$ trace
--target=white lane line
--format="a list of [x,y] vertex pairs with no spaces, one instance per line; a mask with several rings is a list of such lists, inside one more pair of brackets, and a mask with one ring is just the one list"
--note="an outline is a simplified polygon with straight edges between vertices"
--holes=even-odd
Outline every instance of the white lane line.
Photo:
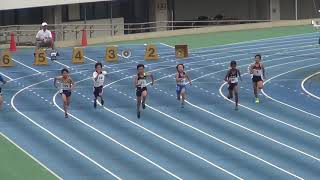
[[99,62],[86,56],[83,57],[95,63]]
[[41,74],[45,74],[50,72],[51,71],[47,71],[45,72],[37,73],[25,76],[24,76],[17,78],[13,79],[7,82],[15,81],[23,79],[34,76]]
[[305,93],[306,93],[314,98],[318,100],[320,100],[320,97],[315,95],[315,94],[312,93],[308,91],[305,87],[305,82],[312,78],[313,77],[319,74],[320,74],[320,72],[318,72],[313,74],[312,74],[304,79],[303,80],[301,83],[301,87]]
[[71,68],[69,68],[71,67],[58,61],[52,61],[54,62],[61,65],[62,66],[63,66],[69,69],[73,69]]
[[27,68],[32,70],[40,74],[41,72],[23,63],[17,60],[12,58],[12,60],[13,60],[18,63],[21,64],[21,65],[26,67]]
[[[140,128],[166,142],[187,153],[199,159],[224,172],[238,179],[243,179],[238,176],[217,165],[206,159],[188,150],[173,142],[167,139],[152,131],[136,123],[121,115],[104,106],[103,107],[104,109],[113,114],[119,117]],[[147,105],[147,106],[151,108],[151,107]]]
[[[221,170],[224,169],[219,166],[213,163],[198,155],[168,140],[163,137],[144,127],[136,123],[121,115],[104,106],[103,107],[104,109],[109,112],[123,119],[136,126],[161,139],[178,148],[202,160],[219,169]],[[126,77],[112,82],[104,86],[104,88],[109,86],[110,87],[111,85],[116,83],[125,79],[128,79],[128,77]],[[233,175],[232,176],[237,178],[238,179],[243,179],[239,177],[230,172],[226,171],[228,170],[223,170],[224,172],[228,172],[229,175]],[[63,111],[59,106],[57,106],[59,109]],[[85,79],[78,82],[78,83],[82,81],[83,81],[87,80]],[[134,100],[136,100],[135,98]]]
[[[104,109],[109,112],[121,118],[138,127],[159,138],[180,149],[192,155],[217,168],[221,170],[238,179],[242,179],[234,174],[213,163],[202,157],[180,146],[170,141],[148,129],[136,123],[121,115],[104,106],[103,107]],[[126,79],[133,77],[133,76],[129,77],[126,77],[112,82],[104,86],[104,88],[109,87],[113,84],[114,84],[123,80]],[[161,69],[160,67],[159,69],[152,70],[155,71]],[[78,82],[84,81],[87,80],[85,79]],[[62,110],[60,107],[58,108],[61,110]],[[134,100],[136,100],[135,98]]]
[[28,86],[23,88],[16,93],[15,93],[11,99],[11,105],[15,111],[35,125],[53,137],[71,149],[87,159],[88,160],[100,168],[104,171],[108,173],[117,179],[121,180],[119,179],[122,179],[116,175],[109,170],[104,167],[80,151],[63,140],[50,131],[45,128],[23,113],[17,109],[14,103],[14,101],[17,95],[18,95],[25,90],[31,87],[48,81],[52,80],[52,78],[45,80]]
[[[253,109],[247,106],[243,105],[239,103],[239,107],[240,106],[251,111],[256,113],[269,119],[273,120],[277,122],[285,125],[302,132],[315,137],[318,138],[320,138],[320,136],[318,135],[303,129],[293,125],[285,122],[278,119],[265,114],[259,111]],[[224,99],[230,102],[234,103],[234,102],[230,100],[223,94],[222,90],[223,88],[227,83],[224,83],[220,86],[219,91],[221,96],[225,98]],[[297,63],[295,62],[290,62],[288,63],[283,63],[279,65],[276,65],[268,67],[266,68],[270,68],[274,67],[291,63]],[[268,96],[263,92],[266,97],[271,99],[272,98]],[[301,60],[298,62],[306,61],[310,59],[305,59],[306,60]],[[249,74],[247,73],[246,73],[242,75]],[[272,80],[270,79],[265,82]],[[315,59],[316,58],[311,58],[311,59]],[[315,114],[314,116],[316,116]]]
[[[104,137],[108,139],[116,144],[117,144],[123,148],[134,154],[150,163],[163,171],[177,179],[181,180],[183,179],[179,177],[161,166],[137,152],[122,144],[116,140],[106,134],[102,132],[101,131],[80,119],[70,113],[69,112],[69,116],[73,117],[75,119],[82,124],[90,128]],[[63,110],[56,102],[56,97],[59,92],[56,92],[52,99],[54,103],[54,104],[59,110],[63,112]]]
[[[217,50],[221,50],[233,48],[252,47],[252,46],[256,47],[258,42],[259,47],[260,46],[271,44],[271,46],[275,44],[285,43],[286,45],[295,41],[299,41],[303,40],[305,41],[307,40],[312,41],[313,39],[316,40],[318,39],[318,33],[304,33],[306,34],[295,35],[291,35],[276,37],[262,39],[246,41],[243,42],[233,43],[222,45],[206,46],[208,47],[194,48],[190,49],[191,52],[195,51],[200,52],[198,51],[203,50],[210,49],[215,51]],[[165,53],[168,52],[172,52],[170,51],[160,51]],[[176,55],[172,55],[168,57],[172,57]],[[134,56],[132,57],[137,57],[141,58],[138,56]],[[94,46],[97,47],[102,47],[100,46]],[[213,50],[212,49],[213,48],[214,48]]]
[[[164,43],[159,43],[162,45],[172,48],[173,48],[175,47]],[[171,52],[171,51],[170,50],[170,52]]]
[[[271,50],[260,51],[260,53],[274,51],[275,48],[284,46],[284,48],[279,48],[276,50],[280,50],[297,49],[296,46],[293,48],[288,48],[288,44],[281,45],[277,46],[273,46],[275,45],[273,44],[269,46],[263,46],[255,48],[250,48],[239,50],[236,51],[242,51],[258,49],[269,49]],[[197,55],[193,57],[190,57],[190,59],[193,59],[199,57],[215,56],[218,54],[225,53],[223,52],[219,53],[201,55]],[[118,66],[126,64],[128,64],[136,62],[144,62],[144,60],[140,60],[138,61],[132,61],[124,63],[112,65],[109,65],[109,67],[114,66]],[[226,56],[222,58],[235,57],[242,55],[246,55],[248,54],[246,51],[246,53],[234,55]],[[304,43],[292,43],[292,41],[290,41],[290,46],[292,45],[307,44],[305,43],[306,39],[298,41],[304,41]],[[88,57],[84,57],[92,61],[96,62],[98,62],[93,59]],[[156,64],[169,63],[166,61],[162,61],[164,62],[153,63]],[[165,57],[172,57],[176,55],[169,55],[167,56],[162,56]],[[304,47],[315,46],[313,45],[309,45],[305,46],[301,46]],[[210,59],[208,60],[213,60],[217,58],[212,58],[214,59]],[[206,52],[211,52],[209,51],[203,51]],[[201,51],[197,52],[200,53],[201,53]],[[213,50],[216,51],[216,50],[217,49]],[[298,51],[293,51],[296,52]],[[200,62],[195,62],[198,63]],[[299,48],[301,48],[300,46]],[[288,53],[287,51],[286,53]]]
[[[302,178],[294,174],[275,165],[258,157],[243,150],[239,148],[235,147],[223,141],[219,141],[220,139],[215,138],[215,137],[200,130],[188,124],[184,123],[169,115],[150,106],[147,106],[150,108],[164,115],[193,129],[199,132],[216,140],[223,143],[237,149],[246,154],[259,160],[264,162],[281,171],[293,176],[297,178]],[[296,151],[302,154],[312,158],[318,161],[320,161],[320,159],[306,153],[302,151],[285,144],[275,140],[271,138],[266,136],[259,133],[234,122],[224,118],[218,115],[204,109],[191,103],[188,101],[185,102],[189,104],[191,104],[190,105],[199,109],[214,116],[226,121],[232,124],[242,128],[250,132],[252,132],[259,135],[260,136],[279,144]],[[285,64],[290,64],[288,63],[282,63]],[[304,61],[308,61],[306,60],[301,60]],[[294,62],[289,62],[292,63],[296,63]],[[312,58],[310,59],[314,59],[316,58]],[[280,65],[276,65],[274,66],[278,66]],[[220,72],[218,71],[219,72],[214,72],[216,73]],[[196,78],[199,79],[201,78]]]
[[0,133],[1,137],[2,136],[15,146],[25,154],[30,157],[30,158],[41,166],[49,172],[58,179],[61,180],[63,179],[55,173],[37,159],[33,156],[20,146],[17,144],[7,136],[1,132]]
[[[256,46],[256,43],[266,44],[270,44],[277,43],[286,42],[290,43],[290,40],[293,39],[298,39],[303,38],[303,39],[307,38],[305,36],[310,37],[308,36],[306,35],[313,35],[309,38],[318,38],[318,33],[317,33],[311,32],[313,33],[307,33],[296,35],[291,35],[276,37],[267,38],[263,39],[253,40],[241,42],[233,43],[222,45],[218,45],[204,47],[191,49],[191,50],[195,50],[211,48],[215,48],[227,47],[232,48],[232,46],[237,45],[234,47],[240,47],[242,46],[247,47]],[[267,42],[265,43],[260,43],[262,42]],[[289,37],[291,39],[288,39]],[[287,38],[288,40],[286,41]],[[281,41],[278,41],[279,40]],[[268,42],[269,41],[271,42]]]
[[[264,92],[264,90],[262,90],[263,95],[272,100],[278,103],[291,108],[297,110],[301,112],[309,115],[320,119],[320,116],[314,114],[301,109],[291,105],[278,100],[273,98]],[[271,80],[288,73],[299,70],[300,69],[306,68],[309,67],[316,65],[316,64],[312,64],[314,65],[305,66],[289,71],[279,74],[278,75],[271,78],[264,82],[264,84],[266,84],[271,81]],[[319,135],[318,138],[320,138]],[[316,63],[318,64],[320,63]]]
[[[252,158],[253,157],[254,157],[259,160],[264,162],[271,166],[276,168],[280,170],[297,178],[302,179],[302,178],[291,173],[273,164],[262,159],[258,157],[247,152],[248,154],[248,155],[250,154]],[[208,136],[217,140],[220,140],[219,142],[223,142],[229,145],[231,145],[231,147],[235,147],[233,146],[232,145],[227,143],[215,137],[200,130],[188,124],[184,123],[178,120],[178,123],[179,122],[183,123],[181,124],[187,125],[187,126],[192,128],[193,129],[197,130],[197,131],[205,134],[206,135],[210,135]],[[172,119],[172,118],[174,118],[169,115],[158,110],[148,105],[146,105],[150,108],[168,117]],[[104,108],[110,112],[114,112],[112,111],[111,110],[104,107]],[[237,148],[237,150],[242,150],[241,152],[245,152],[247,151],[245,151],[241,149]],[[173,120],[177,120],[175,117]],[[126,120],[130,122],[132,121],[128,120]],[[136,123],[132,122],[133,123],[135,124]],[[139,124],[138,126],[140,126]],[[142,128],[144,128],[143,126]]]
[[[271,163],[263,159],[248,152],[232,145],[225,142],[221,140],[221,143],[223,143],[228,146],[238,150],[239,151],[265,163],[281,171],[299,179],[303,179],[303,178],[296,175],[282,168],[278,167],[278,166]],[[185,102],[192,106],[205,112],[221,119],[228,122],[233,124],[237,126],[247,130],[251,132],[255,132],[255,131],[249,129],[245,127],[231,121],[218,115],[211,112],[207,110],[193,104],[188,101]],[[267,137],[261,134],[256,132],[256,133],[257,134],[262,135],[260,136]],[[211,135],[209,134],[206,135],[209,136],[211,137]],[[213,136],[212,138],[214,138]]]
[[[269,62],[281,60],[291,58],[296,56],[286,56],[288,57],[276,58],[266,61],[263,62]],[[207,65],[207,66],[195,68],[189,70],[186,72],[193,71],[197,71],[197,70],[213,66],[217,66],[215,65]],[[207,74],[194,79],[192,80],[195,81],[198,79],[209,76],[216,73],[217,72],[212,72],[214,73],[207,73]],[[165,76],[160,78],[154,81],[159,81],[159,80],[167,78],[176,74],[170,74],[172,75]],[[316,54],[314,52],[312,53],[300,54],[303,55],[309,55],[314,54],[312,55]],[[241,61],[247,61],[247,58],[242,58],[244,59],[239,59],[238,62]],[[246,65],[237,66],[240,67],[247,66],[251,64],[244,64]],[[307,51],[305,50],[299,50],[297,51],[294,52],[303,51]],[[229,63],[227,62],[223,63],[225,64]],[[268,57],[276,55],[274,54],[275,55],[271,55]],[[222,70],[224,71],[228,70],[226,69],[227,70]],[[162,68],[165,69],[167,68]],[[222,71],[217,71],[220,72]],[[196,87],[198,86],[193,86]]]
[[11,81],[14,79],[12,78],[11,78],[8,76],[0,72],[1,75],[5,77]]

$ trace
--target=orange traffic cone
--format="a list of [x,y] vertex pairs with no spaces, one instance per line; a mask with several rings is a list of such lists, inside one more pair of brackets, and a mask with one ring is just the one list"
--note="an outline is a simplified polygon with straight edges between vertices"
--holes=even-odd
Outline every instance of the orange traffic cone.
[[87,46],[87,36],[86,29],[83,29],[82,32],[82,46]]
[[14,34],[12,31],[11,33],[10,36],[11,34],[10,45],[10,51],[14,52],[18,49],[16,49],[16,44]]

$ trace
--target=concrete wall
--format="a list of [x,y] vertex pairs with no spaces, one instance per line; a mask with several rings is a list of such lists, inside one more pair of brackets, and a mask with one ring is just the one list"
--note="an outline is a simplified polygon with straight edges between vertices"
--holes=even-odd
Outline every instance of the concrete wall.
[[[171,37],[180,35],[197,34],[215,32],[237,31],[239,30],[256,29],[267,28],[287,26],[292,26],[305,25],[310,24],[311,20],[309,18],[308,20],[292,21],[279,21],[262,23],[246,24],[235,25],[223,26],[219,26],[203,28],[193,29],[189,29],[169,31],[154,32],[148,33],[144,33],[125,35],[121,36],[107,37],[96,39],[91,39],[87,42],[90,44],[105,43],[113,43],[119,41],[124,41],[155,38],[166,37]],[[62,47],[69,46],[78,46],[80,42],[78,41],[71,41],[67,42],[57,42],[57,45]]]
[[299,8],[298,15],[299,19],[303,19],[318,18],[320,17],[320,13],[316,11],[318,11],[320,5],[318,0],[314,1],[316,2],[316,8],[314,5],[312,0],[298,0],[298,4]]
[[280,11],[282,10],[280,4],[280,0],[270,0],[270,18],[272,21],[276,20],[280,20]]
[[[165,21],[169,21],[168,7],[167,0],[154,0],[152,1],[154,2],[150,3],[149,12],[149,20],[153,22]],[[161,23],[161,22],[156,24],[156,31],[160,31],[167,30],[166,28],[161,28],[167,24],[165,23]]]
[[[91,36],[89,31],[87,31],[87,37],[90,38],[90,36],[93,37],[97,38],[98,37],[110,36],[114,35],[116,36],[125,34],[124,33],[124,28],[123,23],[124,25],[124,19],[122,18],[114,18],[112,19],[113,27],[113,33],[111,30],[111,19],[88,20],[87,19],[87,24],[95,24],[97,25],[93,26],[93,29],[98,29],[98,30],[91,32]],[[64,39],[67,40],[72,40],[79,39],[81,38],[81,34],[80,32],[76,38],[76,32],[66,32],[65,35]],[[63,23],[64,24],[68,24],[72,25],[74,24],[79,25],[77,29],[80,30],[84,28],[84,21],[75,21],[71,22]],[[74,26],[71,26],[67,29],[71,29],[75,27]],[[87,26],[88,30],[90,26]],[[109,30],[104,30],[104,29],[108,29]]]
[[111,1],[109,0],[1,0],[1,3],[0,10],[19,9],[24,8],[37,7],[52,6],[68,4],[74,4],[91,2],[106,1]]
[[270,4],[269,0],[255,0],[257,1],[256,6],[256,19],[266,20],[270,19],[270,8],[269,4]]
[[280,16],[282,20],[294,20],[295,18],[295,0],[281,0],[280,2],[280,6],[281,12]]
[[[298,0],[298,19],[303,19],[318,18],[320,17],[320,13],[317,12],[317,11],[319,7],[320,6],[319,1],[315,1],[316,3],[316,7],[314,6],[313,1],[314,0]],[[284,20],[294,20],[295,18],[295,0],[281,0],[280,4],[281,8],[281,19]]]
[[[104,38],[114,35],[115,36],[119,36],[124,35],[124,25],[123,27],[124,22],[123,18],[114,18],[112,21],[114,25],[114,30],[112,33],[110,23],[111,25],[111,19],[89,20],[87,22],[87,29],[90,28],[90,24],[96,24],[92,28],[97,30],[91,32],[91,34],[89,30],[87,32],[87,36],[90,40],[90,36],[93,38],[99,38],[97,37]],[[62,23],[70,26],[65,26],[64,33],[63,35],[61,27],[55,29],[56,36],[56,40],[60,42],[63,38],[65,41],[80,40],[81,38],[82,32],[80,32],[85,26],[84,21],[73,21],[75,22]],[[40,24],[24,26],[20,29],[23,29],[22,35],[19,35],[16,33],[17,42],[23,42],[34,43],[36,34],[40,29]],[[10,27],[5,29],[5,31],[10,32],[14,32],[16,29],[16,27]],[[9,36],[6,37],[0,36],[0,41],[4,41],[9,40]],[[54,31],[51,25],[49,23],[49,30]],[[108,28],[110,30],[104,30]],[[1,34],[1,28],[0,31]]]
[[269,19],[269,0],[222,0],[224,1],[218,0],[203,0],[199,1],[193,0],[175,0],[175,20],[191,20],[199,16],[206,16],[213,17],[217,15],[217,14],[221,14],[229,18],[244,19],[248,20],[249,19]]

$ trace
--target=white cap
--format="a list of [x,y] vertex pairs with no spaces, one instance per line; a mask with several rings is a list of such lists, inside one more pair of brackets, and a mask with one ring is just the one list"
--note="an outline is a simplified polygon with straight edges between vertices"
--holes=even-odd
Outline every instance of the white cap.
[[47,26],[48,25],[45,21],[44,23],[43,21],[42,26]]

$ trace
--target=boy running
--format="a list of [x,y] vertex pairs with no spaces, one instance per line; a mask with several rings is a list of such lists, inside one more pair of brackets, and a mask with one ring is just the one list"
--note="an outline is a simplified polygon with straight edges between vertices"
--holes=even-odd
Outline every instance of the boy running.
[[103,67],[102,63],[99,62],[95,64],[95,72],[93,72],[94,90],[93,95],[94,93],[94,108],[98,107],[97,106],[97,101],[99,96],[100,98],[101,105],[104,105],[103,94],[103,88],[105,77],[105,76],[107,73],[106,71],[102,71],[102,67]]
[[242,82],[242,80],[239,68],[238,70],[236,61],[231,61],[230,66],[230,71],[229,69],[225,77],[225,81],[228,82],[229,86],[228,89],[229,93],[228,95],[228,99],[232,99],[234,94],[235,97],[235,110],[238,110],[238,80],[239,82],[238,76]]
[[150,77],[152,81],[151,84],[152,86],[154,83],[154,78],[152,74],[150,73],[145,73],[143,64],[139,64],[138,66],[137,64],[137,74],[134,78],[134,84],[136,88],[137,106],[137,118],[140,118],[140,106],[142,103],[142,108],[144,109],[146,108],[145,104],[147,96],[147,78]]
[[181,104],[181,108],[184,108],[184,103],[186,96],[186,86],[189,81],[190,86],[192,83],[189,77],[184,70],[184,65],[182,64],[178,64],[176,67],[177,72],[176,75],[176,81],[177,85],[176,86],[177,99],[179,102],[182,97]]
[[261,55],[259,54],[258,53],[255,57],[255,63],[252,64],[249,69],[250,73],[252,77],[253,87],[255,99],[255,103],[260,103],[260,101],[258,97],[258,89],[262,89],[263,87],[263,80],[266,79],[265,73],[265,69],[264,66],[261,61]]
[[71,93],[74,88],[75,84],[73,80],[71,78],[69,74],[69,73],[68,69],[62,69],[61,72],[61,76],[59,76],[55,77],[54,81],[54,85],[57,89],[57,81],[61,82],[60,83],[60,94],[62,98],[63,102],[63,106],[65,114],[65,118],[68,118],[68,115],[67,110],[70,104],[71,100]]

